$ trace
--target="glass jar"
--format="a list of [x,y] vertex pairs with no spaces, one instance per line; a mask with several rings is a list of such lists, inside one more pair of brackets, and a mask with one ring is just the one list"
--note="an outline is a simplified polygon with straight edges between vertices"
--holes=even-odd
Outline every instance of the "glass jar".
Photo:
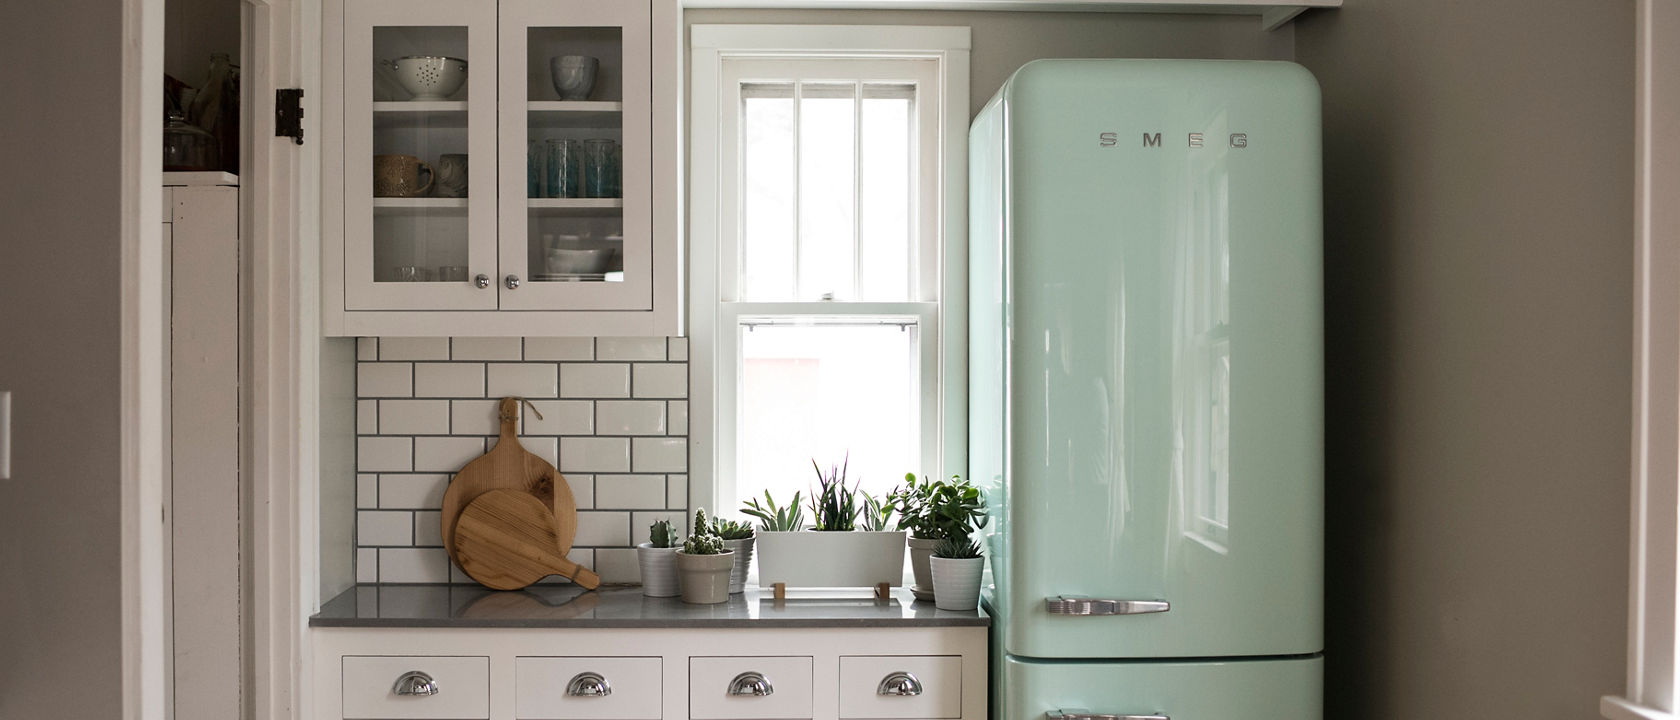
[[217,139],[210,133],[186,122],[183,113],[171,112],[163,132],[163,171],[213,171],[219,168],[219,151]]

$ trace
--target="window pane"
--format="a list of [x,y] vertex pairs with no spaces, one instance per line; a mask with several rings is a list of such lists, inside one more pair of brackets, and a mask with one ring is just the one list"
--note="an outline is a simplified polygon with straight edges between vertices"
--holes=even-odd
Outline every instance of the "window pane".
[[913,133],[913,102],[915,87],[908,85],[865,85],[861,111],[859,209],[860,232],[859,299],[873,301],[902,301],[910,299],[912,213],[913,201],[910,181],[915,168]]
[[787,300],[794,298],[795,279],[794,234],[794,112],[792,83],[744,85],[742,115],[743,213],[740,299],[768,301]]
[[742,366],[737,409],[736,498],[762,497],[767,488],[779,502],[786,502],[795,490],[808,494],[816,476],[811,465],[813,458],[824,470],[849,458],[850,478],[876,497],[900,483],[906,471],[920,473],[916,389],[916,330],[912,327],[873,325],[758,326],[740,328]]
[[856,84],[803,83],[799,110],[799,300],[853,300],[854,180],[854,125],[856,110]]

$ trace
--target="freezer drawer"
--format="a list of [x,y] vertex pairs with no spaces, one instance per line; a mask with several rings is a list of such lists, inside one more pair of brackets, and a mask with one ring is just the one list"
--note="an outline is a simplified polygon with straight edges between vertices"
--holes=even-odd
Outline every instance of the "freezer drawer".
[[1179,720],[1322,720],[1322,657],[1284,660],[1236,660],[1220,662],[1146,662],[1080,663],[1022,660],[1011,657],[1003,662],[1002,698],[994,717],[1012,720],[1055,720],[1057,711],[1070,720],[1080,714],[1158,716]]

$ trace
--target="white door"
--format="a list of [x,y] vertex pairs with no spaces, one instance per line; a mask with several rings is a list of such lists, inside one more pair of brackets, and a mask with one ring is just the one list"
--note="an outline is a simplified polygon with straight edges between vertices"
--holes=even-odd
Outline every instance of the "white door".
[[[494,211],[496,146],[496,5],[494,0],[346,0],[344,24],[344,253],[346,310],[479,310],[496,308],[496,219]],[[475,84],[469,77],[473,72],[484,78]]]
[[589,0],[502,0],[500,4],[499,76],[500,306],[502,310],[651,310],[652,304],[651,4],[646,0],[631,2],[597,2]]

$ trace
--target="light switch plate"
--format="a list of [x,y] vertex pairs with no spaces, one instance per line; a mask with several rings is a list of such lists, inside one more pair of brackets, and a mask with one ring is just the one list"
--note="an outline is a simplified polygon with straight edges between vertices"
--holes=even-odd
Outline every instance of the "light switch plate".
[[12,423],[11,418],[11,391],[0,391],[0,480],[10,480]]

